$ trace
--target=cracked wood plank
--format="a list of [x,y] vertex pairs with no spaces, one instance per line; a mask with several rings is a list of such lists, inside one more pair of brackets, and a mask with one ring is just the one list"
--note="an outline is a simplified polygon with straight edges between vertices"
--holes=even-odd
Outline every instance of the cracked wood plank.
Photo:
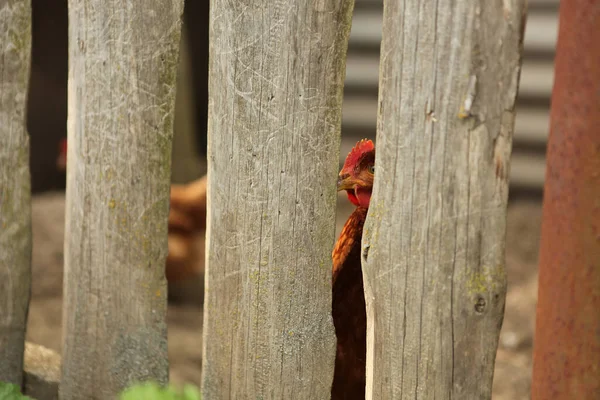
[[385,0],[377,136],[377,153],[375,186],[363,238],[363,267],[368,315],[367,399],[490,399],[495,356],[503,317],[506,286],[504,258],[509,169],[526,10],[523,0],[455,2],[408,0],[403,1]]
[[333,374],[335,338],[331,316],[331,271],[335,226],[336,181],[340,140],[341,110],[346,54],[353,0],[226,1],[218,0],[211,4],[211,19],[208,184],[207,276],[204,331],[203,395],[207,400],[274,398],[297,399],[329,399]]
[[61,399],[81,399],[112,398],[124,388],[137,381],[154,380],[164,384],[168,381],[165,262],[167,253],[167,232],[175,94],[183,4],[183,0],[69,0],[69,23],[68,146],[65,243],[65,275],[63,317],[63,359],[60,392]]
[[18,385],[22,385],[25,335],[31,285],[31,256],[32,242],[31,219],[31,191],[29,163],[29,137],[27,133],[25,117],[30,65],[31,39],[31,9],[30,2],[25,0],[0,0],[0,381],[10,382]]

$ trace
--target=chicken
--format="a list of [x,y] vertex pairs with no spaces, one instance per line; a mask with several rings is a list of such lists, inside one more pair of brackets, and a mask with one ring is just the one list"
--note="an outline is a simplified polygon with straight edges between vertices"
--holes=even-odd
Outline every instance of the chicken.
[[166,264],[166,276],[168,281],[181,281],[203,273],[204,253],[204,240],[206,224],[207,189],[207,177],[206,175],[188,184],[182,185],[172,184],[170,198],[170,210],[168,222],[168,254]]
[[[203,240],[205,231],[206,209],[207,177],[204,176],[188,184],[182,185],[172,184],[170,195],[170,209],[168,223],[168,254],[166,262],[166,276],[168,281],[182,281],[200,275],[203,271],[203,258],[204,244]],[[67,153],[67,139],[62,139],[59,144],[59,154],[57,160],[57,168],[61,171],[66,171]]]
[[366,327],[366,311],[361,263],[361,243],[363,227],[368,209],[372,190],[374,175],[375,149],[372,141],[364,139],[358,142],[348,155],[338,178],[338,191],[345,190],[350,201],[356,208],[345,224],[333,251],[332,290],[332,315],[337,338],[337,347],[334,376],[332,388],[332,400],[365,399]]

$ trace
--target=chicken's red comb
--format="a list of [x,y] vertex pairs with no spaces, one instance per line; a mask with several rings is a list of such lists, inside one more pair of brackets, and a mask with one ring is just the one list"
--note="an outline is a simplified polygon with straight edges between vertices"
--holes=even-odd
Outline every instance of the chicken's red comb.
[[349,169],[353,168],[360,160],[364,154],[368,152],[373,151],[375,147],[373,142],[367,139],[363,139],[359,141],[355,145],[351,150],[346,158],[343,169]]

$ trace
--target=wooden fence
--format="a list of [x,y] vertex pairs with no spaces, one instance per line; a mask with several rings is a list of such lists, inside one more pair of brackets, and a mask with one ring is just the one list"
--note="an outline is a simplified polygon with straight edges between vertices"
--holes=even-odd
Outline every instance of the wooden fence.
[[[363,261],[369,321],[367,368],[367,399],[432,398],[490,398],[495,353],[503,314],[505,290],[504,243],[508,178],[525,17],[524,0],[461,2],[452,3],[414,0],[385,2],[379,84],[377,177],[363,241]],[[211,3],[209,134],[209,194],[206,295],[203,350],[203,392],[206,399],[262,398],[329,399],[336,342],[331,319],[331,268],[345,60],[353,8],[353,0],[215,2]],[[61,399],[107,399],[135,381],[152,379],[164,384],[168,380],[165,263],[174,99],[183,0],[69,0],[69,67],[68,150]],[[30,45],[30,9],[28,0],[0,0],[0,380],[20,384],[31,269],[31,227],[27,136],[24,125]]]
[[[522,69],[518,95],[510,173],[510,191],[513,198],[520,193],[540,195],[543,190],[545,170],[545,155],[549,129],[549,106],[554,77],[554,63],[558,24],[559,0],[528,0],[527,24],[524,36]],[[379,62],[382,28],[383,0],[356,0],[349,43],[344,91],[344,100],[342,116],[342,147],[341,156],[344,157],[356,141],[366,137],[374,137],[376,128]]]

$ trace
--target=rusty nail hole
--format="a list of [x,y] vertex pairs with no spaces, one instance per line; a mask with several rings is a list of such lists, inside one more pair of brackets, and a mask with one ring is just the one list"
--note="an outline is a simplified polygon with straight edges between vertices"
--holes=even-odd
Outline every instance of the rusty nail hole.
[[483,297],[479,297],[477,300],[477,301],[474,308],[477,313],[483,313],[485,309],[486,303],[485,299]]

